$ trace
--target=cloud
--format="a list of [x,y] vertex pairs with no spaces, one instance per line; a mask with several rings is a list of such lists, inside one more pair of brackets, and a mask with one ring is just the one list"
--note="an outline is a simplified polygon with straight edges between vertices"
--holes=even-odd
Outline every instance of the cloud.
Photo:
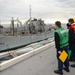
[[9,20],[10,22],[11,18],[12,17],[17,18],[18,16],[21,20],[25,20],[29,19],[29,5],[32,5],[32,17],[35,18],[41,18],[45,20],[47,20],[47,23],[51,18],[52,22],[54,20],[63,20],[63,22],[66,18],[66,20],[71,17],[74,17],[75,9],[74,5],[75,7],[75,0],[0,0],[0,20],[5,21]]
[[75,4],[75,0],[58,0],[60,3],[62,7],[68,8],[71,7],[69,8],[74,8]]

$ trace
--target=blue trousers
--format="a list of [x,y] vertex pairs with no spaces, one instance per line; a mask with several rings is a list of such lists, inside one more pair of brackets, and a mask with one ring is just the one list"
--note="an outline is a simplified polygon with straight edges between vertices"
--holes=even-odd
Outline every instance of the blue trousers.
[[[58,59],[58,68],[61,72],[63,69],[63,65],[67,68],[69,68],[69,61],[68,57],[64,63],[57,57]],[[64,46],[66,47],[61,48],[61,51],[65,50],[67,53],[68,49],[68,46]]]

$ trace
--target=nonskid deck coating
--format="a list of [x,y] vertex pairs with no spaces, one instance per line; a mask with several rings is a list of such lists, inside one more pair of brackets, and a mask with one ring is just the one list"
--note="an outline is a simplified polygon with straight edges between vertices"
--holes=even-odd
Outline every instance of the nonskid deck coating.
[[[54,46],[53,46],[48,49],[30,58],[15,65],[0,72],[0,75],[56,75],[54,72],[55,69],[57,69],[57,63],[56,54],[56,50]],[[75,71],[74,73],[75,69],[70,67],[70,73],[68,73],[64,71],[63,70],[64,74],[65,75],[75,75]]]

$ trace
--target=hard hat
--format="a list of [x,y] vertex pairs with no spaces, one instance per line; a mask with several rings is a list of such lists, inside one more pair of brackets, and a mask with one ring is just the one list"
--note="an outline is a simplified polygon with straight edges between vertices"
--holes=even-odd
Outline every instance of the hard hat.
[[75,23],[75,19],[74,17],[74,21]]

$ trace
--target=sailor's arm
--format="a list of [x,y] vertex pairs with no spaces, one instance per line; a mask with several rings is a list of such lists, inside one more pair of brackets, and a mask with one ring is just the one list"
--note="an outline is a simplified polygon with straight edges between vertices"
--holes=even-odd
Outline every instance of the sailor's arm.
[[61,54],[60,47],[60,40],[59,36],[57,32],[56,31],[54,35],[55,39],[55,46],[59,54]]

